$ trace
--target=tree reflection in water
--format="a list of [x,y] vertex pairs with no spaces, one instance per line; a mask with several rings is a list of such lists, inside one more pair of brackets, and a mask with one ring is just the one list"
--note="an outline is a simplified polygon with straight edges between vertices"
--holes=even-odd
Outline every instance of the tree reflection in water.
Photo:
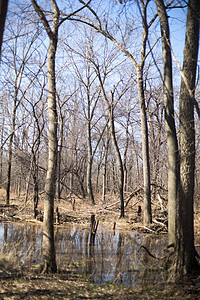
[[[164,248],[166,247],[166,237],[152,237],[154,236],[145,237],[135,232],[111,231],[99,226],[93,243],[91,243],[90,235],[91,233],[90,229],[77,226],[75,227],[65,227],[57,226],[55,229],[55,239],[57,264],[60,269],[70,269],[80,274],[90,274],[93,281],[97,283],[108,282],[124,283],[132,285],[145,284],[151,280],[161,279],[160,273],[160,269],[162,261],[158,261],[150,257],[142,249],[139,251],[141,245],[145,245],[150,250],[158,256],[162,256]],[[21,259],[21,262],[25,264],[37,264],[41,262],[42,256],[42,226],[32,225],[33,224],[0,223],[0,251],[7,253],[11,253]]]
[[114,282],[118,281],[117,280],[121,283],[123,282],[123,278],[122,261],[124,245],[124,236],[120,231],[119,235],[117,248],[116,257],[116,265],[114,275]]

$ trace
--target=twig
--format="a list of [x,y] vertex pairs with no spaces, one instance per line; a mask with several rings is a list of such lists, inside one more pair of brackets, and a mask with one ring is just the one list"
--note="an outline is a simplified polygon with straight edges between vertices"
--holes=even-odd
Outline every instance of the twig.
[[160,222],[155,219],[153,219],[153,222],[157,224],[166,228],[167,230],[167,227],[164,223]]

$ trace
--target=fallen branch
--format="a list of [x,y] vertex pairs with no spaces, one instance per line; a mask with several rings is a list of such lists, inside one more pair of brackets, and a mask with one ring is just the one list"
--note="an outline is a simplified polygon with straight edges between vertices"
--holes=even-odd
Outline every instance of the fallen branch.
[[141,225],[142,228],[151,232],[155,234],[156,232],[153,230],[143,225],[142,227]]
[[[125,209],[126,208],[131,199],[135,196],[137,196],[137,195],[141,190],[141,188],[138,189],[132,193],[130,195],[125,205]],[[138,200],[137,204],[139,202]],[[134,203],[134,205],[135,205],[135,204]]]
[[163,223],[159,221],[158,221],[155,219],[153,219],[153,222],[157,224],[166,228],[167,230],[167,226]]
[[107,205],[103,208],[106,209],[110,207],[114,206],[120,203],[120,200],[116,202],[109,205]]

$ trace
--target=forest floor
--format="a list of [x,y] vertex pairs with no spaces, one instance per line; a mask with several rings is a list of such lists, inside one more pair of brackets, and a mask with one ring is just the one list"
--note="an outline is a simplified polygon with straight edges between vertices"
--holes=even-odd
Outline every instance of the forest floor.
[[161,299],[159,300],[175,299],[179,300],[186,299],[200,299],[200,284],[197,283],[195,286],[190,283],[183,285],[178,285],[167,284],[160,286],[156,285],[148,285],[141,287],[129,287],[125,285],[118,285],[111,283],[97,284],[92,282],[87,278],[69,271],[61,271],[54,275],[47,274],[45,275],[40,274],[34,270],[19,267],[16,262],[1,255],[0,260],[0,299],[24,299],[28,300],[37,299],[103,299],[107,300],[111,299],[115,300],[144,299]]
[[[125,285],[119,285],[112,283],[97,284],[91,281],[91,278],[81,275],[76,274],[73,270],[60,270],[56,275],[46,274],[40,274],[39,268],[27,268],[19,264],[16,258],[0,253],[0,299],[85,299],[124,299],[200,299],[200,278],[194,280],[181,285],[166,284],[162,284],[155,283],[152,287],[152,283],[144,286],[132,287]],[[138,216],[138,206],[140,205],[143,212],[142,203],[142,198],[137,195],[128,195],[125,199],[125,218],[119,218],[120,214],[120,204],[119,200],[112,196],[105,202],[97,199],[95,205],[90,204],[85,200],[77,197],[69,196],[59,201],[55,201],[55,209],[57,206],[60,215],[59,226],[64,226],[67,224],[78,224],[81,226],[90,226],[91,219],[91,215],[95,215],[96,220],[106,228],[127,231],[136,230],[145,235],[151,233],[162,235],[167,233],[166,201],[162,203],[162,211],[159,203],[153,203],[153,224],[148,228],[143,226],[142,221],[142,216]],[[11,197],[10,205],[5,205],[5,191],[0,190],[0,222],[26,222],[41,223],[43,212],[43,202],[41,198],[38,207],[38,221],[33,218],[33,206],[31,200],[24,204],[24,197],[17,199],[13,194]],[[195,224],[197,225],[198,220],[196,217]],[[72,205],[75,198],[75,206]],[[196,231],[199,231],[196,225]]]
[[[81,226],[90,226],[91,220],[91,215],[95,215],[95,219],[106,228],[110,230],[114,228],[117,230],[137,230],[146,233],[167,233],[167,213],[166,200],[162,204],[162,211],[158,202],[152,205],[153,217],[153,224],[149,227],[144,227],[142,223],[143,209],[142,197],[139,192],[129,193],[125,198],[125,217],[120,219],[120,201],[118,197],[114,195],[107,196],[106,200],[102,201],[100,197],[96,197],[95,204],[89,203],[86,199],[75,197],[77,196],[69,195],[59,201],[55,199],[55,212],[58,207],[59,215],[59,226],[70,224],[78,224]],[[42,222],[44,208],[42,195],[38,205],[38,214],[37,219],[34,219],[33,214],[33,209],[32,196],[25,204],[24,201],[25,195],[21,195],[21,197],[17,199],[15,195],[11,195],[10,205],[5,205],[5,191],[0,189],[0,221],[15,221]],[[138,216],[138,206],[141,206],[141,212]],[[55,215],[55,225],[56,223],[56,213]]]

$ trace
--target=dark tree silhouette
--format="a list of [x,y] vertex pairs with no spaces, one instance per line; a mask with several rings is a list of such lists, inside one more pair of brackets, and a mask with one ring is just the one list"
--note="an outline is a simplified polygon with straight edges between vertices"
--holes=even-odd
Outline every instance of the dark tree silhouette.
[[5,24],[6,17],[7,13],[8,4],[8,0],[0,0],[0,55],[1,53],[1,47],[3,39],[3,35]]

